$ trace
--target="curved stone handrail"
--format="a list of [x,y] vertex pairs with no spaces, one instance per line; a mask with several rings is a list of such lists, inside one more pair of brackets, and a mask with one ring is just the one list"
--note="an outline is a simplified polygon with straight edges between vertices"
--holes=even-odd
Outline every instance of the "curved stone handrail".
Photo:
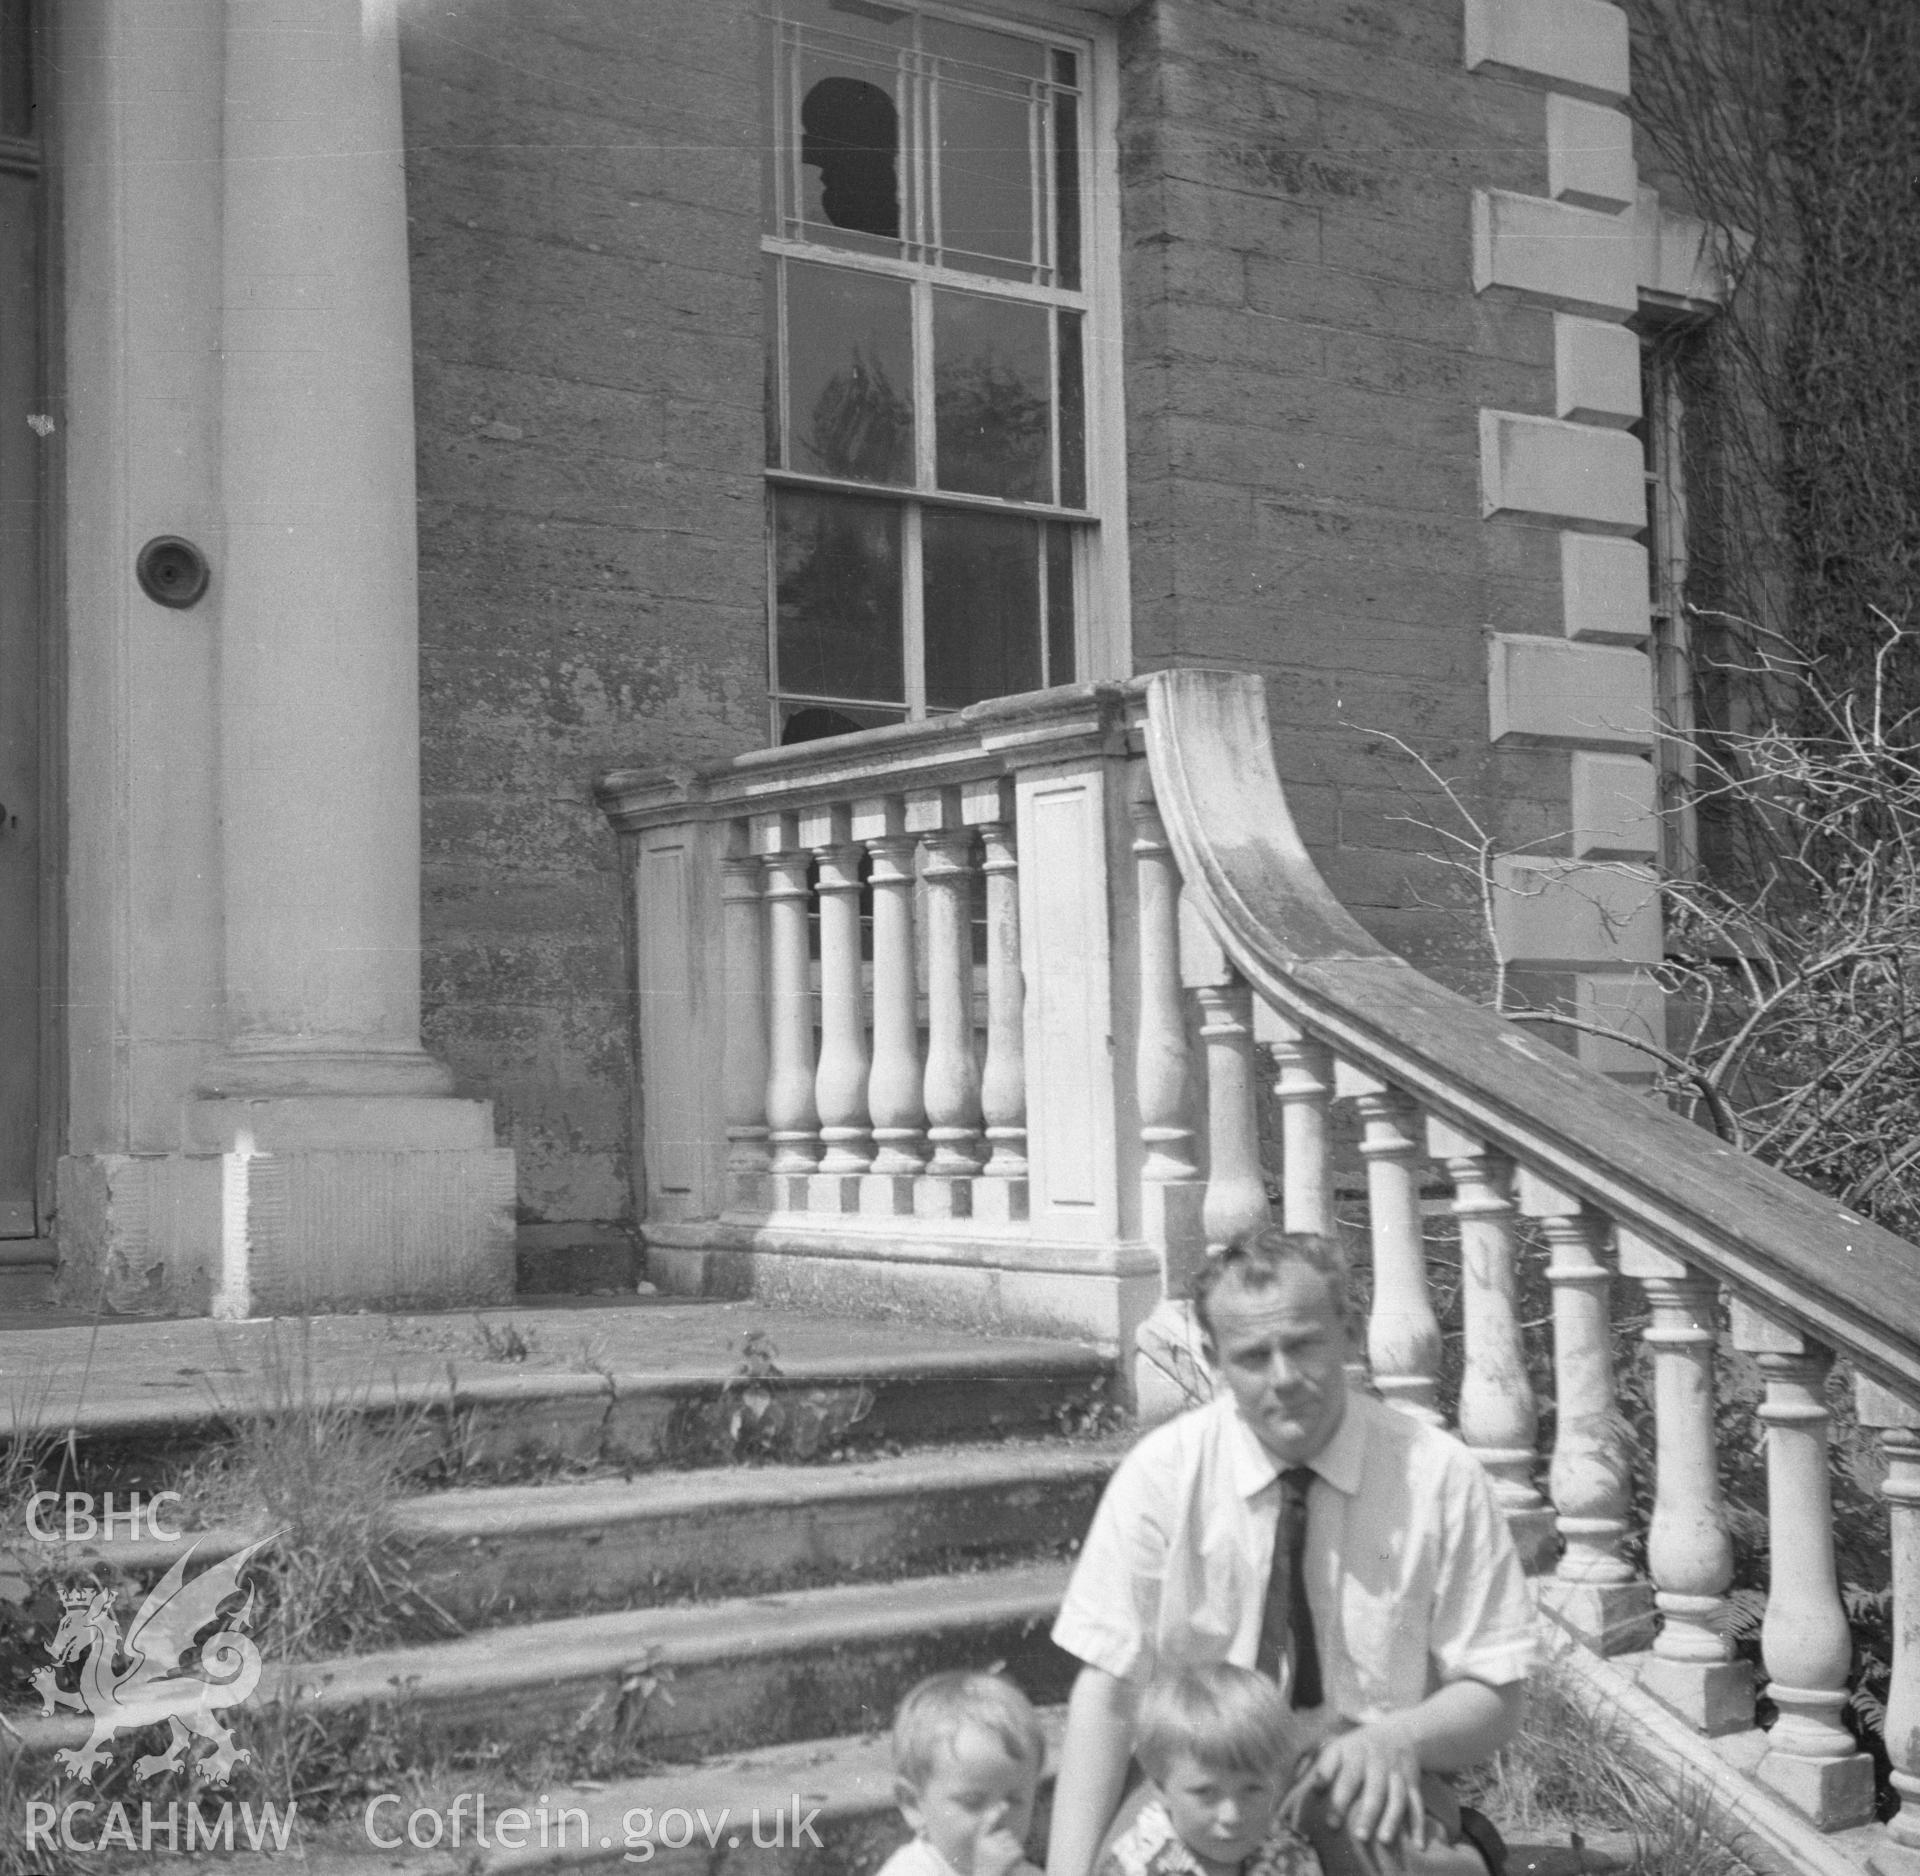
[[1911,1244],[1574,1061],[1423,975],[1376,943],[1335,899],[1299,840],[1275,769],[1262,680],[1238,673],[1196,669],[1158,672],[1147,681],[1147,744],[1154,789],[1190,902],[1256,993],[1337,1051],[1405,1090],[1435,1114],[1474,1134],[1731,1287],[1749,1301],[1858,1361],[1871,1374],[1910,1399],[1920,1388],[1920,1258]]

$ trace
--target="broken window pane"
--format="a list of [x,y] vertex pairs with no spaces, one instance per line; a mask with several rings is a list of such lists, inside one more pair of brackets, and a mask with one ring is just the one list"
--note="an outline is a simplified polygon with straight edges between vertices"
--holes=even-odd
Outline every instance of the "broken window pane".
[[905,698],[901,621],[901,537],[903,512],[899,505],[860,497],[782,490],[775,495],[775,569],[776,603],[775,688],[784,694],[900,702]]
[[910,290],[906,282],[887,277],[794,261],[787,264],[787,468],[866,482],[912,483],[914,473],[913,383]]
[[971,294],[936,291],[933,296],[935,387],[936,482],[943,489],[1025,500],[1051,501],[1049,313],[1043,307]]
[[927,705],[931,709],[957,708],[979,700],[1037,688],[1041,682],[1040,523],[1016,517],[929,509],[924,516],[924,631]]

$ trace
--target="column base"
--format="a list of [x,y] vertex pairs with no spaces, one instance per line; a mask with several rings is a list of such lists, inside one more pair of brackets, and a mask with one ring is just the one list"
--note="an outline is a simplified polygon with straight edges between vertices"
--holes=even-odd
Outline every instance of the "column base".
[[1656,1627],[1652,1587],[1644,1582],[1588,1583],[1547,1576],[1538,1580],[1538,1598],[1541,1609],[1602,1657],[1632,1652],[1650,1647]]
[[59,1299],[68,1304],[133,1313],[268,1315],[367,1309],[434,1309],[503,1302],[514,1292],[514,1155],[494,1145],[490,1103],[378,1094],[211,1099],[189,1103],[184,1116],[185,1148],[177,1153],[70,1156],[59,1164]]
[[1769,1751],[1756,1768],[1756,1778],[1800,1811],[1820,1830],[1830,1832],[1870,1823],[1874,1814],[1874,1782],[1871,1758],[1859,1752],[1837,1759],[1816,1760]]
[[1714,1737],[1748,1730],[1754,1726],[1755,1692],[1751,1665],[1737,1661],[1702,1662],[1668,1659],[1655,1655],[1648,1658],[1637,1672],[1639,1684],[1703,1736]]
[[355,1097],[444,1097],[451,1094],[454,1080],[446,1065],[422,1050],[358,1050],[240,1049],[219,1056],[199,1077],[198,1093],[209,1098]]

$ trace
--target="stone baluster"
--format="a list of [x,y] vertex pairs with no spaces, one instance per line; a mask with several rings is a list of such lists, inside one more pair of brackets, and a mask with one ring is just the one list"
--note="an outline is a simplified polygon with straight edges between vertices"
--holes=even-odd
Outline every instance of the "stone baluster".
[[1424,1157],[1417,1108],[1400,1090],[1342,1061],[1335,1065],[1335,1095],[1355,1100],[1364,1127],[1359,1149],[1366,1166],[1373,1274],[1373,1298],[1366,1343],[1374,1384],[1388,1403],[1431,1425],[1445,1423],[1436,1401],[1441,1339],[1430,1296],[1419,1202],[1419,1166]]
[[1735,1297],[1731,1312],[1734,1345],[1757,1358],[1766,1390],[1758,1413],[1767,1431],[1769,1595],[1760,1639],[1770,1698],[1779,1710],[1756,1774],[1825,1831],[1869,1822],[1873,1809],[1873,1768],[1843,1723],[1852,1636],[1839,1592],[1833,1548],[1828,1446],[1830,1414],[1824,1394],[1832,1351]]
[[722,885],[725,1004],[725,1034],[723,1058],[723,1107],[728,1145],[728,1197],[730,1205],[753,1210],[765,1207],[764,1177],[769,1166],[767,1102],[769,1076],[767,955],[761,859],[750,851],[747,827],[738,823],[727,833],[731,849],[722,860]]
[[1139,1024],[1136,1038],[1135,1077],[1142,1149],[1143,1230],[1163,1256],[1164,1295],[1183,1296],[1204,1250],[1199,1203],[1204,1199],[1189,1108],[1191,1073],[1179,950],[1180,879],[1172,851],[1152,795],[1145,762],[1136,765],[1131,813],[1139,926]]
[[754,838],[765,863],[770,987],[770,1051],[766,1107],[773,1151],[772,1173],[790,1180],[778,1195],[782,1209],[805,1209],[806,1187],[794,1182],[814,1173],[819,1141],[815,1093],[813,1000],[810,979],[809,932],[811,854],[799,842],[795,815],[764,816],[754,821]]
[[1432,1116],[1426,1122],[1428,1157],[1445,1165],[1454,1187],[1453,1209],[1460,1237],[1464,1362],[1458,1409],[1459,1434],[1486,1469],[1524,1562],[1531,1570],[1541,1562],[1552,1535],[1553,1512],[1535,1485],[1538,1419],[1518,1315],[1513,1202],[1508,1192],[1511,1166],[1480,1139]]
[[918,836],[906,830],[904,802],[898,796],[863,800],[855,804],[850,831],[865,844],[870,860],[873,945],[872,1055],[867,1094],[868,1113],[875,1150],[871,1173],[863,1184],[863,1208],[888,1215],[913,1214],[913,1178],[925,1169],[925,1127],[914,921]]
[[1888,1471],[1880,1489],[1890,1506],[1893,1654],[1883,1733],[1891,1763],[1891,1782],[1902,1804],[1886,1827],[1890,1838],[1909,1849],[1920,1849],[1920,1408],[1863,1375],[1854,1384],[1860,1425],[1880,1430]]
[[1278,1072],[1274,1089],[1281,1116],[1283,1209],[1284,1228],[1288,1232],[1331,1237],[1334,1229],[1332,1200],[1329,1102],[1333,1091],[1332,1052],[1292,1025],[1276,1020],[1278,1036],[1273,1048]]
[[[974,1046],[971,937],[972,885],[977,868],[975,834],[961,819],[957,789],[909,799],[909,821],[922,829],[927,938],[928,1028],[924,1099],[933,1153],[928,1172],[947,1181],[966,1180],[979,1170],[981,1159],[980,1081]],[[971,1188],[949,1186],[939,1195],[952,1200],[954,1213],[965,1216]]]
[[1022,972],[1017,861],[1012,784],[1003,780],[977,785],[962,792],[965,817],[977,826],[982,843],[985,890],[987,1000],[986,1047],[980,1096],[989,1156],[982,1173],[993,1179],[1023,1180],[1027,1177],[1024,1036],[1025,985]]
[[1651,1317],[1643,1336],[1652,1364],[1656,1446],[1655,1496],[1647,1542],[1648,1565],[1662,1622],[1640,1682],[1696,1729],[1710,1736],[1744,1730],[1754,1723],[1754,1688],[1750,1666],[1736,1660],[1726,1618],[1734,1561],[1720,1485],[1715,1432],[1715,1365],[1717,1284],[1653,1243],[1623,1228],[1617,1232],[1620,1274],[1640,1281]]
[[1542,1583],[1541,1595],[1563,1624],[1602,1655],[1644,1648],[1653,1636],[1652,1594],[1621,1553],[1632,1507],[1632,1478],[1629,1448],[1616,1411],[1610,1314],[1610,1271],[1600,1255],[1608,1223],[1576,1197],[1522,1168],[1518,1182],[1520,1210],[1539,1220],[1550,1247],[1548,1278],[1552,1288],[1556,1430],[1548,1485],[1564,1550],[1553,1576]]
[[[815,1079],[815,1099],[823,1151],[818,1171],[825,1181],[856,1178],[871,1165],[872,1151],[867,1108],[869,1067],[860,940],[860,865],[864,849],[851,838],[851,808],[841,805],[808,809],[797,816],[800,841],[814,854],[819,908],[820,1040]],[[813,1194],[816,1210],[851,1210],[858,1208],[858,1187],[825,1187]]]
[[1253,1073],[1252,991],[1230,963],[1223,963],[1217,981],[1196,986],[1203,1019],[1199,1029],[1207,1064],[1207,1109],[1209,1136],[1209,1175],[1201,1214],[1205,1243],[1210,1250],[1244,1242],[1272,1222],[1260,1164],[1255,1082]]
[[1137,1415],[1147,1425],[1208,1396],[1212,1377],[1189,1302],[1193,1279],[1204,1262],[1206,1182],[1200,1176],[1189,1102],[1192,1078],[1180,953],[1180,877],[1143,761],[1131,767],[1129,808],[1138,918],[1138,1023],[1134,1068],[1142,1150],[1140,1177],[1142,1232],[1161,1260],[1161,1299],[1136,1333],[1135,1395]]

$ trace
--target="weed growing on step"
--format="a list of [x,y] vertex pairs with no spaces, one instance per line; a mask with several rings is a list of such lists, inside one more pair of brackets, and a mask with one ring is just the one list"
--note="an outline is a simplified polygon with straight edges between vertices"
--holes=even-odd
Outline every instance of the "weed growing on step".
[[742,1336],[738,1364],[723,1384],[717,1404],[689,1396],[676,1406],[667,1438],[668,1449],[685,1464],[811,1460],[834,1452],[872,1412],[877,1397],[866,1385],[797,1386],[782,1375],[775,1345],[764,1330],[754,1329]]
[[322,1388],[314,1372],[310,1335],[304,1325],[290,1341],[275,1324],[261,1347],[258,1386],[252,1401],[224,1404],[237,1431],[232,1444],[188,1465],[177,1482],[191,1522],[285,1531],[256,1566],[262,1590],[261,1647],[269,1661],[302,1661],[456,1634],[459,1628],[418,1577],[395,1531],[393,1512],[408,1475],[433,1440],[425,1407],[379,1407],[366,1388],[347,1395]]
[[1705,1793],[1696,1787],[1663,1788],[1632,1761],[1626,1725],[1617,1715],[1583,1709],[1549,1667],[1533,1678],[1526,1721],[1518,1738],[1487,1766],[1463,1780],[1463,1797],[1490,1814],[1510,1841],[1540,1842],[1563,1838],[1578,1846],[1591,1835],[1626,1833],[1634,1846],[1629,1876],[1750,1876],[1749,1870],[1715,1822]]
[[497,1324],[476,1316],[475,1329],[482,1359],[489,1362],[508,1363],[525,1363],[537,1350],[537,1337],[531,1333],[525,1333],[511,1320]]

